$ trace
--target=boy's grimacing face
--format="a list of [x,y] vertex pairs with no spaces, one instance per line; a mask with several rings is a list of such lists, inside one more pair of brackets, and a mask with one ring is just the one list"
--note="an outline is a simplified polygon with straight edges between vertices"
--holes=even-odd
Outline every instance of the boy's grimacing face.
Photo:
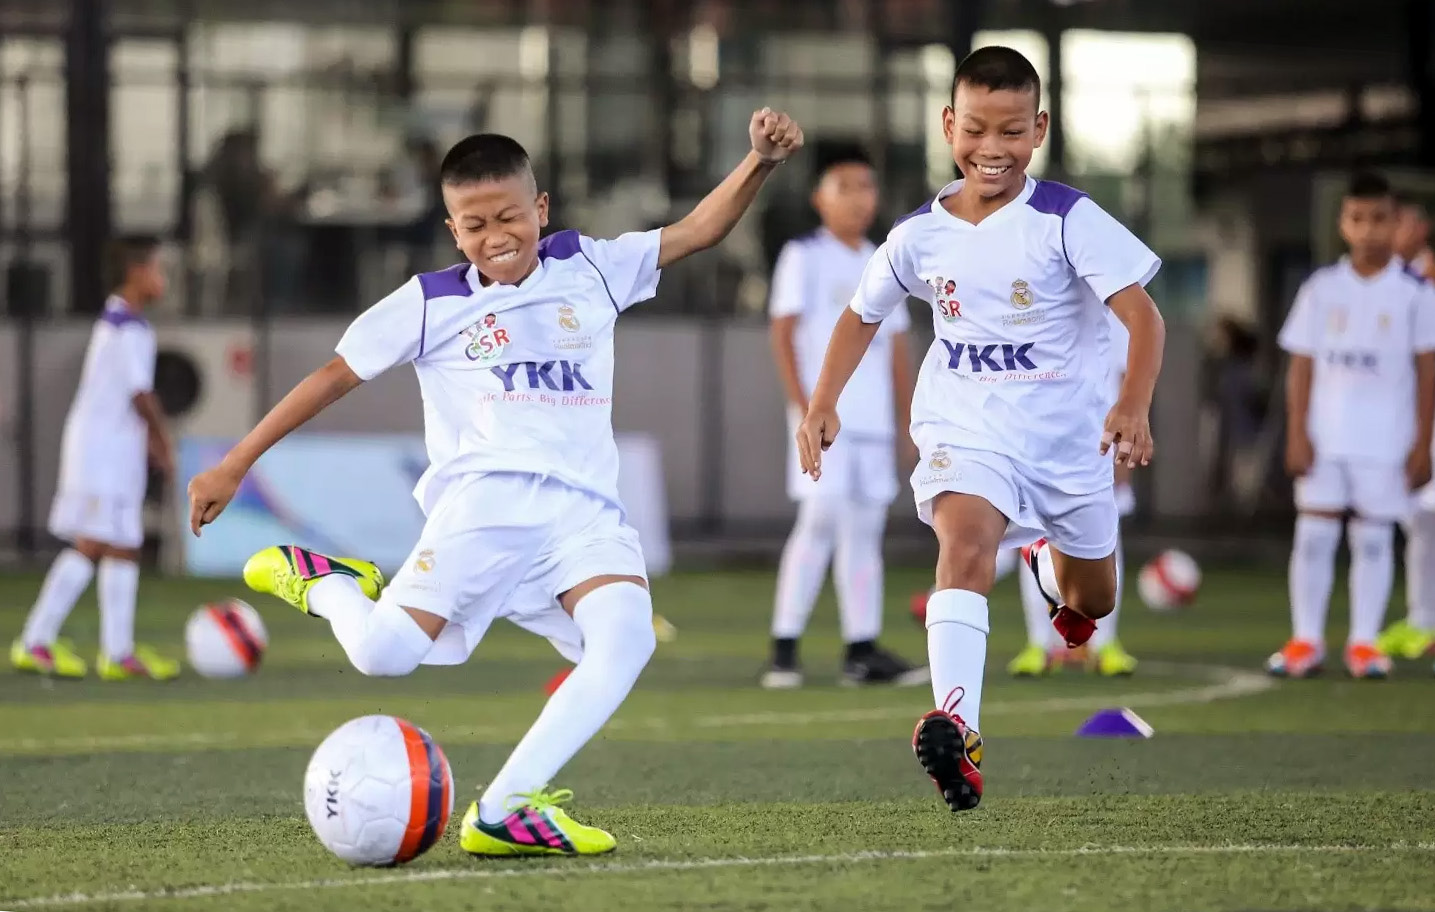
[[518,174],[499,179],[442,185],[442,195],[450,217],[446,222],[458,247],[485,279],[502,284],[517,284],[531,272],[537,260],[537,249],[541,230],[548,225],[548,195],[536,191],[530,175]]
[[1039,100],[1033,90],[993,90],[963,82],[958,84],[952,104],[943,111],[944,134],[952,148],[953,160],[965,178],[966,184],[984,198],[1010,195],[1024,185],[1026,172],[1035,151],[1044,142],[1048,125],[1048,114],[1038,111]]
[[1339,221],[1340,234],[1354,256],[1365,259],[1381,259],[1389,257],[1393,253],[1396,221],[1394,201],[1387,197],[1362,198],[1346,197],[1342,200]]

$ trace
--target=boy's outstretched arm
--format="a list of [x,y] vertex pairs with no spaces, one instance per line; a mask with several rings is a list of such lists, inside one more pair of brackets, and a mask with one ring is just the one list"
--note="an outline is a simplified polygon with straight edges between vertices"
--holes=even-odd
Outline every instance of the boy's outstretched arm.
[[849,308],[843,311],[836,324],[829,342],[820,375],[809,401],[808,411],[798,430],[797,439],[801,469],[815,480],[821,477],[821,453],[832,445],[840,428],[836,405],[840,395],[861,361],[880,327],[880,322],[867,323],[856,311]]
[[716,245],[727,236],[754,200],[761,186],[774,167],[784,161],[803,146],[802,129],[785,114],[764,108],[753,115],[750,125],[751,151],[736,168],[685,217],[661,231],[658,265],[661,269],[692,254]]
[[343,358],[337,356],[302,380],[271,409],[264,418],[229,451],[219,465],[195,476],[188,486],[191,531],[198,536],[202,526],[214,521],[229,503],[242,479],[259,457],[279,441],[363,382]]
[[1116,446],[1116,465],[1131,467],[1148,465],[1154,454],[1154,443],[1150,429],[1149,414],[1155,387],[1162,365],[1165,337],[1164,322],[1153,300],[1141,285],[1133,284],[1113,294],[1107,303],[1130,335],[1127,365],[1117,403],[1109,412],[1100,448],[1103,455]]

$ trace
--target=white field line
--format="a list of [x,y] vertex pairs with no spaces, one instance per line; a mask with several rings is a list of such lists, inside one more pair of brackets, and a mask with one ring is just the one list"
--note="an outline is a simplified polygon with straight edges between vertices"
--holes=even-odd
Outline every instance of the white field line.
[[[1091,710],[1119,706],[1134,708],[1201,704],[1253,695],[1272,689],[1277,683],[1263,674],[1232,667],[1197,664],[1146,662],[1141,667],[1146,675],[1203,677],[1208,683],[1176,689],[1103,693],[1020,701],[994,701],[983,704],[984,714],[1024,714]],[[882,707],[808,711],[768,711],[739,714],[687,714],[676,724],[661,716],[612,720],[605,728],[611,731],[663,731],[675,728],[723,729],[767,726],[788,727],[882,721],[915,718],[921,702],[915,698],[905,704]],[[48,738],[0,738],[0,753],[215,747],[241,743],[247,736],[232,732],[173,732]],[[261,734],[257,744],[279,746],[318,740],[327,732],[309,730]],[[517,736],[517,731],[496,727],[465,727],[455,741],[461,743],[486,740],[506,740]],[[431,730],[442,736],[442,726]]]
[[283,891],[309,891],[368,886],[452,881],[563,878],[608,874],[618,875],[737,868],[767,868],[812,865],[849,865],[874,862],[937,859],[978,859],[982,860],[1130,856],[1136,857],[1306,854],[1435,853],[1435,843],[1402,843],[1362,846],[1255,843],[1222,845],[1091,846],[1063,849],[962,848],[751,857],[558,864],[541,866],[489,867],[403,871],[381,874],[281,882],[238,881],[168,890],[132,890],[103,893],[75,893],[2,901],[0,905],[16,911],[61,906],[78,906],[198,898]]

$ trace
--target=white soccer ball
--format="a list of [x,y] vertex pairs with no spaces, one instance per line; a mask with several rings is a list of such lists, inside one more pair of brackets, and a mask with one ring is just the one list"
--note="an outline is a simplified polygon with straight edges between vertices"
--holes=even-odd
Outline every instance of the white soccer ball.
[[259,615],[250,605],[236,598],[196,608],[184,628],[188,664],[204,678],[233,678],[245,676],[257,670],[268,644],[267,632]]
[[405,720],[385,715],[369,715],[349,721],[329,735],[313,754],[305,776],[304,791],[306,815],[320,841],[336,856],[353,865],[382,866],[407,863],[431,848],[443,834],[454,806],[453,777],[444,753],[428,734]]
[[1195,597],[1201,584],[1201,572],[1196,562],[1190,555],[1178,550],[1167,550],[1158,555],[1143,566],[1138,577],[1138,591],[1143,602],[1153,611],[1167,611],[1189,604]]

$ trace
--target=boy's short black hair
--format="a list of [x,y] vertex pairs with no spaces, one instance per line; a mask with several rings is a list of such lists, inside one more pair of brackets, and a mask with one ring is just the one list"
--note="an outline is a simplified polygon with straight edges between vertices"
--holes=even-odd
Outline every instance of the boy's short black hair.
[[453,146],[444,157],[440,166],[440,181],[447,186],[502,179],[518,175],[532,176],[530,158],[522,145],[509,136],[493,133],[483,133],[466,137]]
[[992,45],[979,48],[971,52],[956,68],[952,86],[952,96],[954,100],[959,86],[965,84],[993,91],[1003,90],[1020,91],[1031,90],[1040,104],[1041,80],[1032,63],[1020,52],[1005,46]]
[[857,164],[872,168],[873,164],[871,157],[860,144],[847,142],[836,142],[820,145],[815,151],[814,182],[820,182],[829,170],[842,165]]
[[1367,200],[1384,198],[1393,200],[1394,196],[1390,183],[1384,176],[1375,172],[1363,171],[1353,174],[1349,182],[1345,194],[1346,198]]
[[161,246],[160,238],[148,235],[129,235],[112,239],[106,253],[106,268],[108,283],[111,288],[118,287],[127,281],[131,269],[148,263]]

